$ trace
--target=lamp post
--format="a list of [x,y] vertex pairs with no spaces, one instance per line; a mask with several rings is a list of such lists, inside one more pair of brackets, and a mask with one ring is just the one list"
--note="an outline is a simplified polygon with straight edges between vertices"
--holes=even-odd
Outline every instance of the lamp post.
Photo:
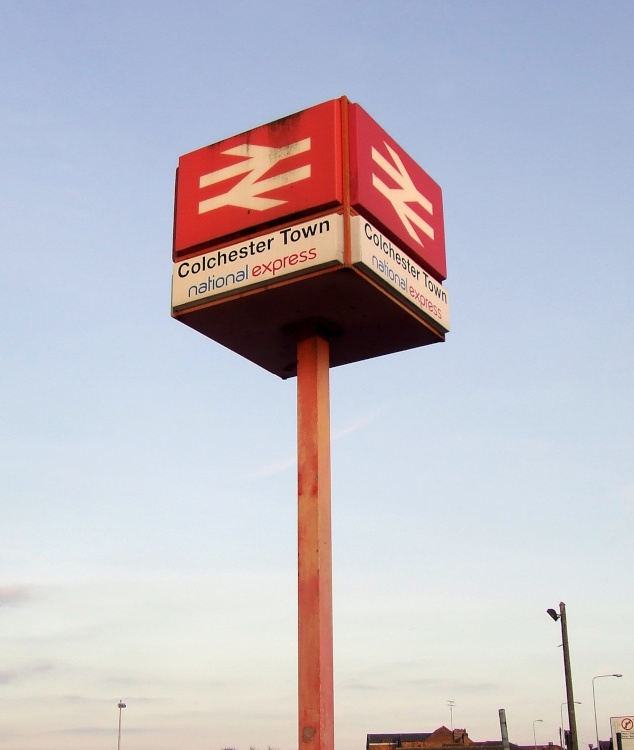
[[[564,723],[563,716],[563,706],[568,704],[564,701],[561,705],[560,710],[561,725],[560,730],[560,743],[562,750],[564,749],[565,745]],[[581,705],[581,701],[575,701],[575,705]]]
[[578,750],[578,745],[577,734],[572,681],[568,640],[565,603],[560,601],[559,608],[559,614],[553,609],[547,609],[547,613],[556,621],[560,619],[561,625],[564,665],[567,700],[571,750]]
[[117,746],[118,750],[120,750],[121,742],[121,725],[122,709],[126,708],[126,705],[121,699],[118,704],[119,711],[118,734],[118,742]]
[[535,727],[536,723],[543,722],[543,720],[542,719],[538,719],[533,721],[533,725],[534,745],[534,750],[538,749],[537,748],[536,735],[536,729]]
[[608,674],[598,675],[592,678],[592,684],[593,701],[594,711],[595,726],[596,740],[596,746],[597,750],[599,750],[599,737],[598,733],[597,712],[596,708],[595,687],[594,683],[596,679],[604,677],[622,677],[622,674],[618,673]]
[[455,704],[455,700],[447,700],[447,705],[449,706],[450,712],[450,722],[452,733],[453,731],[453,708]]

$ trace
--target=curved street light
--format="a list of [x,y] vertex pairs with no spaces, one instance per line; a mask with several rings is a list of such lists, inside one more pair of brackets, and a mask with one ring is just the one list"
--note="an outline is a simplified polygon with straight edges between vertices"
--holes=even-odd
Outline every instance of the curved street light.
[[533,721],[533,725],[534,745],[534,750],[537,750],[536,735],[536,729],[535,727],[536,723],[543,722],[543,719],[538,719]]
[[622,674],[618,673],[608,674],[598,675],[592,678],[592,684],[593,701],[594,711],[595,726],[596,740],[596,746],[597,750],[599,750],[599,737],[598,733],[597,712],[596,707],[595,688],[594,681],[599,678],[606,677],[622,677]]
[[126,708],[126,704],[121,699],[118,704],[119,712],[118,735],[118,742],[117,746],[118,750],[120,750],[121,740],[121,723],[122,709]]

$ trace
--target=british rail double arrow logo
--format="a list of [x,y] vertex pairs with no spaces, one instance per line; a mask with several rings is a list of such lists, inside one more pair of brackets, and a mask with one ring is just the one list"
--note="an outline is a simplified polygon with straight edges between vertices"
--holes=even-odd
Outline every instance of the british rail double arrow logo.
[[384,143],[393,163],[389,162],[376,148],[372,147],[372,159],[399,187],[388,187],[382,179],[376,174],[372,173],[372,184],[392,205],[410,237],[423,247],[423,243],[418,234],[414,229],[413,224],[432,240],[434,239],[434,229],[424,218],[412,208],[410,204],[418,204],[428,215],[433,215],[433,205],[416,187],[399,156],[388,144]]
[[264,176],[280,162],[298,154],[308,152],[311,147],[311,138],[306,138],[295,143],[278,148],[248,144],[244,144],[224,151],[224,155],[245,157],[244,161],[201,176],[198,185],[202,189],[243,174],[246,175],[230,189],[222,194],[200,201],[198,207],[198,214],[207,213],[228,206],[258,211],[263,211],[284,204],[285,200],[262,196],[280,187],[310,178],[312,165],[308,164],[267,178]]

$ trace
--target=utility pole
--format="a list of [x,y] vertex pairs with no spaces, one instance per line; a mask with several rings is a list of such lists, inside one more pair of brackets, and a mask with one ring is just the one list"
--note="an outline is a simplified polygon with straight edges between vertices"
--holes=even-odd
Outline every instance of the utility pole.
[[560,601],[558,615],[554,609],[548,609],[547,612],[555,621],[560,620],[561,627],[566,690],[568,711],[570,738],[570,750],[578,750],[578,741],[577,734],[572,681],[570,658],[568,639],[566,614],[565,603]]
[[578,750],[578,743],[575,712],[575,703],[573,695],[573,690],[571,668],[567,628],[566,611],[564,602],[560,602],[560,616],[562,636],[565,676],[568,707],[569,726],[571,741],[571,750]]

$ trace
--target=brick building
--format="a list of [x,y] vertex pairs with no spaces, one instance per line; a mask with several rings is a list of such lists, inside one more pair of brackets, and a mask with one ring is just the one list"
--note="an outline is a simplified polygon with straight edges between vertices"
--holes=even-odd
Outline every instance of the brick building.
[[[468,735],[465,729],[449,729],[445,726],[441,726],[433,732],[425,733],[367,734],[366,750],[396,750],[400,749],[423,750],[447,750],[465,748],[472,750],[503,750],[502,740],[480,741],[474,741]],[[563,750],[560,746],[549,743],[545,745],[537,745],[537,750]],[[535,750],[533,745],[525,746],[509,743],[510,750]]]

